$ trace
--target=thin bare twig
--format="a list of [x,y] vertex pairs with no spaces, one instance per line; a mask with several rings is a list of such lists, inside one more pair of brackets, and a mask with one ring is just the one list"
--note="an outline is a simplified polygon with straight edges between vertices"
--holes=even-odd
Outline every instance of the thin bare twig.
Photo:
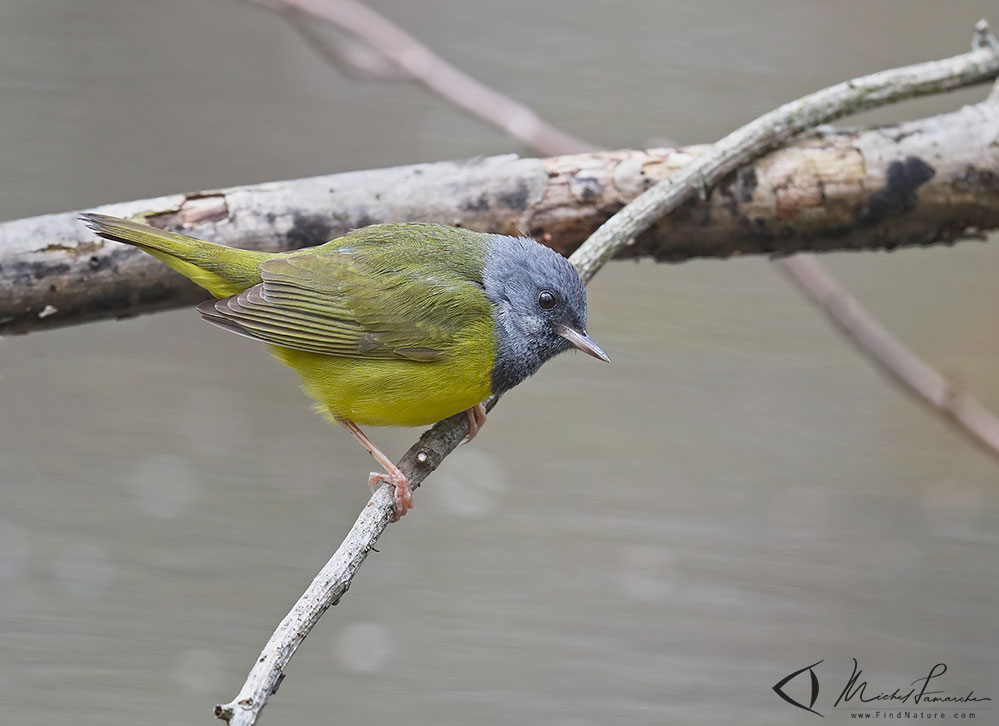
[[322,59],[345,75],[366,81],[415,81],[414,77],[407,71],[401,68],[383,53],[362,38],[345,36],[331,43],[320,33],[313,16],[296,9],[289,8],[283,11],[283,15],[291,27]]
[[[236,698],[229,702],[215,706],[214,715],[233,726],[248,726],[255,724],[269,697],[275,693],[283,680],[285,668],[299,646],[329,607],[336,605],[348,589],[355,574],[391,520],[394,509],[394,490],[388,486],[383,486],[375,491],[337,550],[279,625],[263,649]],[[464,439],[468,431],[468,418],[463,412],[436,424],[425,432],[398,462],[399,468],[406,473],[414,491]],[[488,412],[492,410],[499,398],[493,397],[484,403]]]
[[[795,135],[811,127],[857,111],[919,95],[935,93],[989,80],[999,75],[999,53],[985,48],[952,58],[885,71],[834,86],[785,105],[730,134],[688,166],[646,191],[611,218],[570,258],[588,281],[622,245],[686,200],[712,186],[734,170]],[[333,558],[329,561],[268,642],[236,699],[216,707],[216,716],[232,724],[253,724],[281,681],[287,663],[320,616],[342,596],[370,548],[377,541],[392,515],[393,499],[388,485],[377,490]],[[452,451],[467,431],[467,419],[461,414],[434,425],[401,459],[398,467],[409,476],[415,488]],[[496,403],[490,399],[488,409]]]
[[560,130],[545,121],[531,109],[483,84],[445,61],[397,25],[356,0],[253,0],[260,4],[277,8],[292,8],[330,21],[368,42],[400,69],[446,100],[476,117],[486,119],[526,145],[554,155],[597,150],[593,146]]
[[782,267],[796,284],[801,286],[844,334],[857,340],[858,345],[873,352],[872,359],[879,363],[880,368],[914,394],[916,398],[955,424],[957,428],[994,456],[999,450],[999,420],[974,399],[966,395],[892,336],[889,331],[867,312],[848,294],[844,292],[824,268],[816,263],[811,255],[797,255],[782,261]]

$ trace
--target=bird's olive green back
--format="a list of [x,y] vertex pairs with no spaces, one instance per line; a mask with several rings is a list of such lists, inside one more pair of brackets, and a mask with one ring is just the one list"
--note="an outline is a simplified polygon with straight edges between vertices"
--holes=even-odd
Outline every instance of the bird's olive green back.
[[228,298],[205,303],[198,309],[208,320],[234,332],[272,344],[325,355],[375,359],[438,360],[470,336],[491,335],[491,307],[481,286],[489,236],[435,224],[389,224],[367,227],[320,246],[272,257],[260,266],[262,282]]
[[137,222],[91,213],[80,216],[102,237],[140,247],[222,299],[203,303],[198,309],[209,321],[242,335],[300,351],[357,358],[432,361],[475,338],[477,343],[491,342],[491,307],[483,291],[483,274],[489,235],[433,224],[387,224],[365,227],[320,246],[287,253],[270,254],[233,248],[154,228]]

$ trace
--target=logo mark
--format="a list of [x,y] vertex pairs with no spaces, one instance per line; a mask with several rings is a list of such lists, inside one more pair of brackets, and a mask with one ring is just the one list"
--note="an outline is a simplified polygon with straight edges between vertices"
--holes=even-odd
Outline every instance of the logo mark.
[[[813,669],[823,661],[823,659],[811,665],[807,666],[788,675],[773,686],[774,692],[783,700],[792,705],[819,716],[824,717],[813,708],[819,693],[819,683],[816,675]],[[810,676],[810,699],[807,706],[795,700],[786,694],[782,688],[790,682],[807,671]]]

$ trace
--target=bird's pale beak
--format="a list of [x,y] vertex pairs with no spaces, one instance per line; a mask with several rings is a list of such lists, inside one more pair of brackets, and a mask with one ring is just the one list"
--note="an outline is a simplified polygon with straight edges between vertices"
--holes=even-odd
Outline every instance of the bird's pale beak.
[[585,331],[579,331],[573,328],[565,326],[560,329],[559,334],[572,344],[577,349],[587,354],[605,362],[611,362],[610,357],[602,350],[600,346],[587,335]]

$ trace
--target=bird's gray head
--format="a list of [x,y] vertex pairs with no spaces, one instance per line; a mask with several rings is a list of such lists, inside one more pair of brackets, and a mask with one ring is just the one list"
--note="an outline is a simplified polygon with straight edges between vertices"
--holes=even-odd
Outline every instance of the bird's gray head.
[[493,305],[494,328],[497,339],[497,353],[492,380],[492,393],[501,393],[513,387],[538,370],[542,364],[554,356],[573,347],[609,363],[609,358],[586,334],[586,296],[584,283],[574,266],[564,257],[532,239],[494,235],[490,240],[483,277],[486,296]]

